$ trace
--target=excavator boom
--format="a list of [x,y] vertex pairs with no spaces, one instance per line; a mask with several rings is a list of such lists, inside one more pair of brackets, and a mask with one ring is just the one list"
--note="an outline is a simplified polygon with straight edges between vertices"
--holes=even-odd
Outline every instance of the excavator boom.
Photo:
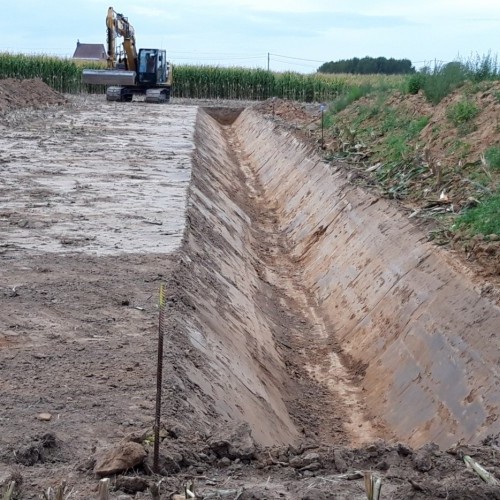
[[125,57],[124,61],[126,70],[133,71],[137,71],[137,53],[134,29],[126,17],[121,14],[114,11],[113,7],[109,7],[106,20],[107,32],[107,64],[109,69],[116,69],[116,45],[115,41],[118,36],[123,37],[123,46]]

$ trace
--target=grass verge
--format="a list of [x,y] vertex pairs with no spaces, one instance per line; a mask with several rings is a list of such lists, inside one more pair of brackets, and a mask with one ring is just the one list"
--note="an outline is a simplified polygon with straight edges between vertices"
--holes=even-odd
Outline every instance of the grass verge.
[[486,198],[477,206],[467,210],[457,218],[454,229],[464,229],[473,235],[477,234],[490,235],[495,235],[500,236],[500,191],[497,191],[496,193]]

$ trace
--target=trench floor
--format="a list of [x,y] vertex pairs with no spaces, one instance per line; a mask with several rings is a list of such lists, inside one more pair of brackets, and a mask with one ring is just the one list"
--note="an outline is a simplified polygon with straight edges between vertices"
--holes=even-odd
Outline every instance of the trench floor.
[[363,401],[363,389],[356,376],[343,364],[340,346],[333,340],[323,321],[313,298],[303,285],[303,269],[291,258],[289,244],[280,227],[277,211],[276,201],[267,197],[256,173],[258,167],[245,150],[244,141],[235,125],[224,125],[225,137],[243,176],[252,210],[257,215],[251,226],[257,243],[262,264],[260,278],[271,287],[278,303],[289,316],[289,320],[295,327],[288,330],[287,338],[276,338],[277,343],[285,348],[281,350],[286,365],[293,373],[308,378],[322,389],[320,399],[309,394],[301,394],[294,404],[300,408],[300,413],[314,415],[320,419],[314,427],[318,437],[325,443],[344,442],[354,446],[371,441],[382,436],[387,437],[387,433],[381,424],[371,418]]

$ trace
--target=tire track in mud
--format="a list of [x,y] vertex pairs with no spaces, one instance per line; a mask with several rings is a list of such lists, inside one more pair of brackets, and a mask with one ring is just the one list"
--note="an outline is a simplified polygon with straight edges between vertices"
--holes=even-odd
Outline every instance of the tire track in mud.
[[258,254],[261,259],[258,273],[262,281],[271,287],[281,308],[285,311],[292,328],[287,329],[286,338],[276,338],[277,343],[282,346],[281,352],[292,378],[299,377],[303,383],[308,378],[309,392],[303,392],[299,399],[289,402],[291,415],[302,417],[308,414],[317,418],[314,433],[323,442],[346,442],[354,446],[375,440],[382,432],[381,426],[377,428],[371,422],[362,399],[361,389],[356,383],[356,374],[350,372],[343,364],[339,355],[339,346],[332,342],[322,319],[318,313],[312,297],[306,291],[302,285],[302,271],[291,259],[288,248],[289,244],[279,229],[279,221],[276,214],[276,202],[267,198],[263,188],[255,173],[251,158],[246,153],[236,127],[226,125],[223,130],[228,145],[240,170],[255,217],[252,226],[255,239],[258,243]]

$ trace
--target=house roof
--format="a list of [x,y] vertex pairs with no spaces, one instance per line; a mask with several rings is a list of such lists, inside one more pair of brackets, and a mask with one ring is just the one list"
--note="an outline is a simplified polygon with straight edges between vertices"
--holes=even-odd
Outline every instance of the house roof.
[[91,59],[102,60],[107,58],[107,54],[103,44],[89,44],[77,42],[77,46],[73,55],[73,58],[80,59]]

